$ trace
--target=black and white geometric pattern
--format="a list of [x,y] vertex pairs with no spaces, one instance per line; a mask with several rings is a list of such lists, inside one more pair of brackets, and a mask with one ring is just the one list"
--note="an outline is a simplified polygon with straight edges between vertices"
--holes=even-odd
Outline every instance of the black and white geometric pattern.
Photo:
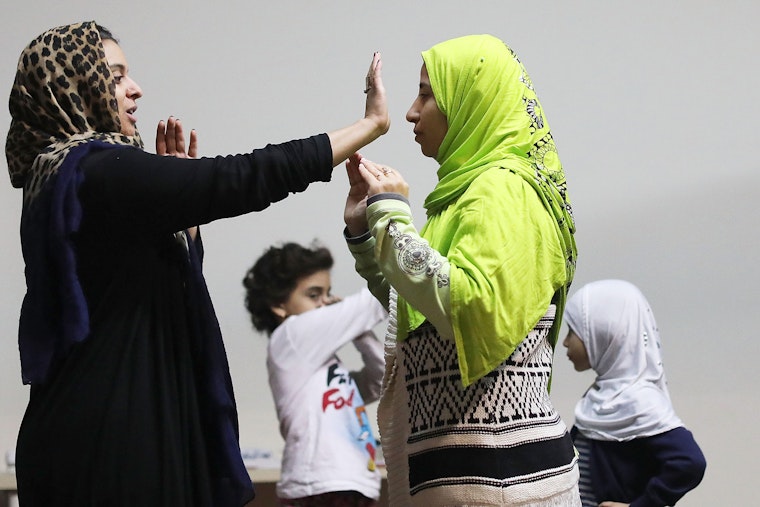
[[440,338],[432,326],[426,325],[410,334],[400,345],[403,369],[411,408],[410,421],[412,441],[446,432],[458,432],[468,427],[479,426],[478,431],[497,433],[508,431],[510,427],[527,421],[554,420],[555,412],[548,398],[547,391],[552,362],[552,350],[546,339],[553,319],[543,319],[534,331],[522,342],[509,359],[493,371],[464,390],[462,386],[455,343]]
[[471,504],[459,500],[464,495],[478,505],[520,504],[538,501],[535,505],[560,505],[540,502],[564,491],[573,499],[561,505],[577,505],[571,490],[577,484],[577,466],[573,445],[565,425],[550,402],[548,391],[553,351],[547,339],[554,317],[555,306],[551,306],[549,310],[508,359],[492,372],[465,388],[462,386],[455,343],[441,337],[433,326],[427,323],[409,334],[405,340],[396,344],[396,377],[403,383],[407,398],[408,430],[406,443],[409,491],[415,502],[449,502],[453,497],[460,498],[454,504]]

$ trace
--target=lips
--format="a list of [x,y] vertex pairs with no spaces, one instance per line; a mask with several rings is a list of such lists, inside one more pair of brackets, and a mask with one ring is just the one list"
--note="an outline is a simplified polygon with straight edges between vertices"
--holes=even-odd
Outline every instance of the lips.
[[137,106],[134,107],[129,109],[125,111],[127,116],[132,123],[136,123],[137,119],[135,115],[136,109],[137,111]]

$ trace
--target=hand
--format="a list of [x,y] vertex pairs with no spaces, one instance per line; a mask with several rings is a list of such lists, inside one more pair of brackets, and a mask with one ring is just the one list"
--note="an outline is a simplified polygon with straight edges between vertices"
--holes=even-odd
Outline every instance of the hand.
[[367,95],[365,107],[365,118],[372,120],[376,124],[378,131],[378,136],[386,133],[390,127],[390,120],[388,112],[385,90],[382,79],[382,61],[380,52],[375,52],[365,80],[365,92]]
[[600,502],[599,507],[629,507],[630,504],[610,501],[605,501],[601,503]]
[[368,230],[368,224],[366,216],[368,186],[361,175],[359,169],[359,165],[362,158],[358,152],[348,158],[345,164],[350,187],[346,202],[344,213],[344,220],[346,224],[348,234],[354,237],[359,236]]
[[367,196],[370,197],[380,193],[394,193],[399,194],[408,199],[409,191],[409,186],[398,171],[390,167],[377,164],[362,157],[358,165],[358,170],[367,187]]
[[339,302],[342,301],[342,297],[333,295],[329,295],[326,299],[324,303],[325,307]]
[[365,79],[365,90],[366,96],[365,115],[360,120],[348,126],[328,132],[333,155],[333,168],[347,160],[354,153],[387,132],[390,126],[390,121],[388,113],[385,91],[381,75],[382,64],[380,53],[376,52]]
[[157,127],[156,140],[156,154],[164,156],[173,156],[179,158],[197,158],[197,134],[195,130],[191,130],[190,134],[189,149],[185,153],[185,143],[183,129],[180,121],[172,116],[165,123],[160,120]]

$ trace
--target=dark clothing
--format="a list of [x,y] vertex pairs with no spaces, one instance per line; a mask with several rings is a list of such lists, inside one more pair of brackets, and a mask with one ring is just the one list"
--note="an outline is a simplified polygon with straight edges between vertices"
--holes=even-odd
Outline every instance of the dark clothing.
[[364,496],[358,492],[352,491],[336,491],[321,494],[299,499],[280,499],[279,502],[280,507],[377,507],[378,501]]
[[[20,506],[132,506],[239,507],[253,498],[253,489],[239,451],[236,405],[220,331],[201,271],[202,244],[174,234],[191,226],[262,209],[315,181],[330,181],[332,154],[327,135],[270,146],[250,154],[193,160],[154,156],[133,148],[105,147],[88,151],[73,169],[78,174],[78,203],[82,212],[72,235],[77,281],[86,302],[87,335],[58,344],[48,366],[24,377],[35,379],[17,443],[17,475]],[[32,220],[22,227],[22,241],[38,232],[41,226]],[[50,199],[51,217],[71,212]],[[63,326],[68,319],[65,304],[55,309]],[[33,365],[37,349],[27,347],[27,365]],[[23,311],[35,315],[33,298]],[[69,282],[54,280],[55,290]],[[48,183],[66,179],[59,174]],[[56,257],[60,253],[52,250],[45,255]]]
[[[595,505],[603,501],[629,502],[631,507],[661,507],[675,505],[677,501],[701,482],[706,468],[705,458],[689,429],[679,427],[655,436],[636,438],[627,442],[604,441],[589,439],[581,435],[575,426],[570,433],[575,441],[582,439],[584,444],[577,447],[589,448],[589,455],[582,452],[579,458],[581,473],[589,469],[591,476],[591,484],[595,498],[589,501]],[[588,499],[583,498],[584,506]]]

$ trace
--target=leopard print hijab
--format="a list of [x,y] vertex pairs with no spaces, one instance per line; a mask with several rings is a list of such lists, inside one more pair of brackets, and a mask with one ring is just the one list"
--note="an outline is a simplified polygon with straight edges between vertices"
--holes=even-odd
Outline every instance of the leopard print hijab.
[[9,102],[9,106],[12,119],[6,142],[6,157],[12,185],[17,188],[24,187],[24,202],[32,201],[46,181],[55,174],[72,148],[92,140],[99,140],[107,143],[143,147],[142,141],[138,133],[133,136],[122,135],[114,82],[103,48],[97,24],[93,21],[51,28],[33,40],[21,54]]

